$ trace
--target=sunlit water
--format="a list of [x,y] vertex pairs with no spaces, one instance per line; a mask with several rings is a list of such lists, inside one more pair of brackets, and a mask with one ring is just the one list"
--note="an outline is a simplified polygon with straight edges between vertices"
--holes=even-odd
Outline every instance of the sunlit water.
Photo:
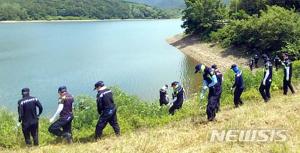
[[188,93],[196,92],[198,81],[195,80],[196,76],[193,74],[195,62],[167,43],[165,39],[184,31],[180,27],[183,21],[177,20],[141,20],[137,21],[112,21],[90,22],[46,23],[22,23],[0,24],[0,104],[16,112],[17,100],[21,97],[20,92],[21,88],[28,87],[32,90],[32,95],[38,97],[44,106],[46,113],[53,112],[57,105],[57,87],[61,85],[66,85],[72,95],[86,95],[95,96],[93,89],[94,83],[99,80],[103,80],[109,86],[118,86],[129,94],[136,95],[145,100],[155,102],[158,98],[158,91],[161,86],[167,83],[168,84],[175,80],[180,80],[184,85]]

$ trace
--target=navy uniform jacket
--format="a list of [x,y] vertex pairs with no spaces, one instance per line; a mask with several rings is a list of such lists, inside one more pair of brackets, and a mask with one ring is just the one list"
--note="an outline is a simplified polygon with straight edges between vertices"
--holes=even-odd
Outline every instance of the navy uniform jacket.
[[67,118],[65,119],[72,117],[73,117],[73,113],[72,112],[74,99],[72,95],[66,92],[59,100],[59,103],[64,105],[63,108],[63,109],[60,114],[60,118]]
[[284,80],[289,81],[291,81],[292,75],[292,62],[289,60],[287,60],[283,62],[284,70]]
[[173,98],[177,98],[176,99],[173,103],[173,105],[181,107],[183,103],[184,99],[184,89],[181,87],[179,87],[179,89],[173,93]]
[[115,109],[115,105],[112,92],[110,89],[106,89],[98,91],[97,98],[97,109],[99,114],[102,114],[102,112],[105,112],[109,110]]
[[269,61],[265,63],[264,75],[264,79],[263,82],[266,83],[267,81],[271,82],[272,80],[273,67],[271,62]]
[[235,81],[232,87],[233,88],[240,89],[244,89],[244,82],[243,77],[241,72],[237,74],[235,74]]
[[[27,96],[18,101],[18,109],[19,119],[20,123],[22,120],[22,125],[25,126],[30,126],[30,125],[38,123],[38,118],[42,112],[43,110],[43,108],[41,104],[37,98],[29,96]],[[39,110],[39,114],[37,114],[37,112],[36,108],[40,109]]]

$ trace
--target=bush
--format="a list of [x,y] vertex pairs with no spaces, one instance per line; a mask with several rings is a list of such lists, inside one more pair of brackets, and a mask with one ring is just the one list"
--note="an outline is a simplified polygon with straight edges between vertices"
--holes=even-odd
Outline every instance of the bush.
[[263,53],[272,53],[278,51],[287,51],[295,53],[299,56],[300,42],[299,44],[300,36],[300,16],[292,10],[287,10],[283,8],[275,6],[271,6],[273,7],[268,7],[267,11],[262,11],[260,18],[252,17],[248,19],[244,20],[235,20],[231,22],[223,28],[211,34],[213,40],[221,43],[223,47],[228,47],[232,45],[240,47],[243,46],[247,47],[250,50],[255,51],[257,50]]
[[227,12],[226,13],[225,5],[219,0],[185,0],[186,6],[187,6],[185,10],[183,12],[183,16],[182,18],[184,22],[182,26],[187,34],[198,34],[204,37],[208,36],[211,32],[216,30],[223,26],[223,21],[226,16]]

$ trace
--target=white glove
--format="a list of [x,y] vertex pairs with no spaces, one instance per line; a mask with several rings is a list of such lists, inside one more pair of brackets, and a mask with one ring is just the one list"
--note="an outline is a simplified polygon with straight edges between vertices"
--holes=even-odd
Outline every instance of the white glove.
[[204,98],[204,94],[202,92],[200,95],[200,100],[203,100]]
[[264,87],[266,84],[266,82],[264,80],[263,83]]
[[208,88],[208,86],[203,86],[203,90],[207,90]]
[[17,123],[16,127],[17,125],[17,128],[21,126],[21,123]]
[[49,122],[52,123],[54,122],[55,118],[51,117],[53,118],[50,118]]

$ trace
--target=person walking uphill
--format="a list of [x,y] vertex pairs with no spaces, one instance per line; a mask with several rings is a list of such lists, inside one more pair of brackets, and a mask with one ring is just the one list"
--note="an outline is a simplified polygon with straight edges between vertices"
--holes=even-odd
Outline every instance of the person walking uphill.
[[100,81],[94,84],[95,87],[94,90],[97,90],[97,109],[100,116],[98,122],[96,126],[95,135],[95,140],[97,140],[101,138],[103,131],[107,124],[108,123],[112,126],[116,135],[119,136],[120,134],[120,128],[117,119],[117,109],[114,102],[113,95],[112,91],[105,86],[103,81]]
[[160,96],[159,103],[160,101],[160,106],[167,105],[169,104],[169,99],[167,91],[168,89],[168,85],[165,85],[160,89],[159,94],[160,92]]
[[215,65],[212,65],[212,68],[217,78],[218,83],[215,86],[216,95],[218,96],[217,103],[217,108],[216,112],[218,113],[220,110],[220,103],[222,92],[222,87],[223,79],[224,81],[223,75],[219,69],[218,70],[217,65],[213,64]]
[[236,108],[244,104],[243,103],[243,102],[240,97],[241,97],[242,94],[244,90],[244,83],[242,73],[239,69],[237,65],[233,64],[231,67],[231,68],[235,74],[235,81],[231,89],[232,91],[235,87],[234,94],[234,104]]
[[259,57],[258,54],[255,54],[253,58],[254,58],[255,68],[258,68]]
[[281,61],[278,55],[276,55],[274,59],[274,60],[276,71],[278,71],[280,64],[281,66]]
[[[22,91],[22,99],[18,101],[18,108],[19,122],[23,123],[22,124],[22,129],[25,140],[26,145],[30,145],[32,144],[31,142],[30,135],[32,136],[35,147],[39,145],[38,133],[39,117],[42,113],[43,112],[43,108],[41,104],[37,98],[33,97],[30,96],[30,89],[28,88],[23,88]],[[36,108],[40,109],[38,115],[37,112]]]
[[172,115],[174,115],[176,110],[181,108],[183,104],[184,99],[184,95],[185,95],[183,87],[181,86],[179,82],[175,81],[171,83],[171,87],[173,88],[173,92],[174,91],[172,95],[173,95],[173,101],[171,105],[172,105],[169,110],[169,114]]
[[[65,86],[61,86],[58,90],[59,98],[59,104],[56,112],[50,120],[50,123],[52,123],[49,128],[48,131],[53,134],[59,137],[62,137],[66,139],[68,143],[72,143],[72,125],[73,115],[72,111],[73,107],[72,107],[74,100],[73,96],[67,92],[67,88]],[[53,122],[58,115],[59,115],[59,119],[54,122],[54,123]]]
[[206,111],[207,115],[208,121],[213,121],[215,118],[218,105],[218,101],[219,97],[217,93],[219,93],[219,88],[215,88],[218,82],[217,78],[213,70],[210,68],[202,64],[198,64],[195,68],[195,73],[199,73],[197,72],[203,73],[203,82],[202,91],[200,97],[201,101],[204,97],[204,95],[207,89],[209,89],[208,100]]
[[289,60],[289,58],[287,54],[283,54],[284,62],[282,62],[283,68],[284,66],[284,72],[283,85],[284,95],[287,95],[288,89],[289,87],[293,95],[295,92],[295,91],[291,81],[292,81],[292,75],[293,69],[291,60]]
[[271,98],[270,90],[272,82],[272,78],[273,68],[272,64],[269,58],[267,57],[269,56],[265,56],[263,57],[265,65],[264,70],[264,75],[263,79],[259,88],[260,93],[265,102],[268,102]]

